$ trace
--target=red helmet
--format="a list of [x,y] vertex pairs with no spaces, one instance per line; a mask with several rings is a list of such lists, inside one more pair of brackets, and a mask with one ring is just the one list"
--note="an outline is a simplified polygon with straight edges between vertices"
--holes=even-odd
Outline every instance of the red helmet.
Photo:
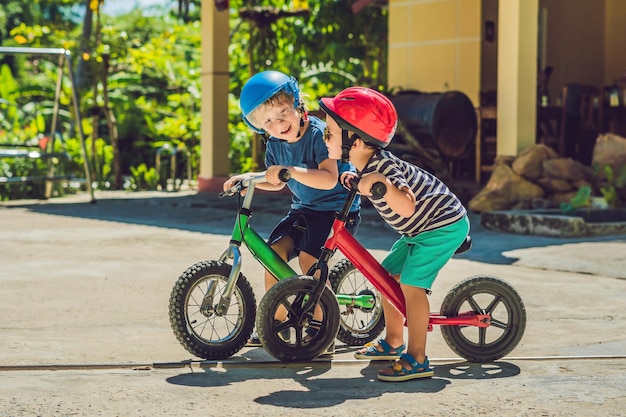
[[384,148],[391,142],[396,130],[398,117],[394,105],[387,97],[375,90],[363,87],[351,87],[342,91],[333,98],[322,98],[319,102],[322,109],[335,120],[342,129],[353,131],[365,142],[372,145]]

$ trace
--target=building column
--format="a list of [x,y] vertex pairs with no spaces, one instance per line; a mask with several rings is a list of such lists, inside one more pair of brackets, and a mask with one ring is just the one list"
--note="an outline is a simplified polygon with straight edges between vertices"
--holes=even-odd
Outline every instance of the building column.
[[538,0],[501,0],[498,4],[498,70],[497,93],[497,156],[515,156],[521,151],[535,144],[536,138],[537,53],[538,31]]
[[198,191],[205,191],[222,190],[222,184],[229,174],[230,162],[228,155],[230,138],[228,127],[229,62],[228,54],[229,34],[229,10],[218,11],[212,2],[204,2],[201,8],[201,87],[202,91],[201,104],[201,152],[200,171],[198,177]]

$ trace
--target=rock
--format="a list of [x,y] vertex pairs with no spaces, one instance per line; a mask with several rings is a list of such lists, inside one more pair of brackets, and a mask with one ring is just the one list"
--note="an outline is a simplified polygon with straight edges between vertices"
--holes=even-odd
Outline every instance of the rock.
[[593,176],[592,170],[579,162],[569,158],[556,158],[556,159],[543,160],[543,172],[546,177],[566,180],[570,181],[587,180],[591,180]]
[[581,188],[585,186],[589,187],[593,187],[593,183],[587,180],[577,180],[579,181],[575,181],[571,182],[572,186],[572,188],[576,190]]
[[511,156],[499,155],[495,157],[494,162],[494,166],[497,165],[501,164],[509,166],[511,166],[515,159],[515,157]]
[[[492,174],[487,184],[468,204],[469,209],[479,212],[498,210],[510,210],[516,208],[539,207],[545,204],[551,207],[559,207],[560,203],[570,201],[582,187],[591,187],[593,196],[602,196],[608,188],[616,197],[614,202],[609,204],[624,205],[626,201],[626,187],[622,186],[623,180],[618,178],[622,175],[626,175],[626,138],[610,133],[599,136],[593,149],[592,167],[584,165],[570,158],[561,158],[551,147],[541,144],[534,145],[522,151],[517,157],[505,156],[497,156]],[[612,167],[614,178],[611,184],[607,182],[605,167]],[[538,202],[540,198],[545,202]]]
[[545,209],[550,207],[550,200],[545,198],[536,198],[530,201],[530,208],[535,210],[538,209]]
[[544,177],[537,179],[537,184],[541,186],[546,192],[550,194],[555,193],[560,193],[569,191],[574,188],[571,183],[563,179],[553,178]]
[[552,206],[557,207],[561,204],[559,203],[565,203],[571,201],[576,195],[578,191],[576,190],[577,191],[573,191],[562,193],[556,193],[551,196],[551,198]]
[[544,193],[543,189],[539,186],[525,179],[513,171],[508,165],[502,164],[496,164],[489,180],[483,190],[470,200],[468,205],[469,209],[478,212],[510,209],[520,202],[529,201],[535,198],[543,197]]
[[[592,161],[592,165],[600,167],[608,165],[612,167],[614,175],[618,173],[622,166],[626,166],[626,138],[614,134],[608,133],[609,134],[600,135],[597,140],[593,152]],[[604,170],[600,169],[597,176],[601,179],[605,178]]]
[[482,191],[471,199],[468,204],[468,208],[473,211],[481,213],[482,212],[486,212],[498,210],[506,210],[510,208],[512,204],[510,202],[507,196],[500,192],[495,190],[489,190],[483,189]]
[[539,144],[530,147],[520,153],[515,159],[512,164],[512,168],[514,172],[528,179],[533,180],[540,178],[543,173],[543,163],[545,160],[554,159],[558,157],[557,153],[551,148],[543,144]]

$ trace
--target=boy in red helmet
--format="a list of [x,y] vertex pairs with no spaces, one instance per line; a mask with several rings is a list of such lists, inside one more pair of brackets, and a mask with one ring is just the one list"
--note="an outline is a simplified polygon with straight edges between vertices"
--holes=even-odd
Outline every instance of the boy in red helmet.
[[[463,242],[470,230],[465,207],[441,180],[424,170],[397,157],[385,149],[394,137],[397,123],[397,112],[389,99],[375,90],[361,87],[352,87],[342,91],[335,98],[322,98],[319,105],[326,113],[327,130],[325,136],[330,158],[352,162],[360,178],[358,185],[359,193],[369,198],[372,204],[387,223],[401,234],[382,264],[400,283],[405,300],[408,337],[406,349],[403,341],[404,317],[387,299],[383,302],[386,330],[385,338],[366,346],[355,353],[356,359],[385,360],[397,359],[394,364],[378,371],[378,379],[385,381],[402,381],[419,378],[431,377],[434,373],[430,366],[426,352],[426,341],[430,311],[428,294],[437,274]],[[385,195],[375,199],[369,191],[375,182],[385,183],[387,190]]]

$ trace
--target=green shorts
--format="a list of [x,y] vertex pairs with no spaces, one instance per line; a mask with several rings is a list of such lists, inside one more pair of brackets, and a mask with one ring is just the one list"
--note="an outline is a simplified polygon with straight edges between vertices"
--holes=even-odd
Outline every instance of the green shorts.
[[400,283],[430,290],[435,279],[439,272],[463,242],[469,232],[470,226],[467,216],[465,217],[454,223],[438,229],[423,232],[413,237],[403,236],[395,242],[387,256],[382,263],[383,267],[393,275],[400,275]]

